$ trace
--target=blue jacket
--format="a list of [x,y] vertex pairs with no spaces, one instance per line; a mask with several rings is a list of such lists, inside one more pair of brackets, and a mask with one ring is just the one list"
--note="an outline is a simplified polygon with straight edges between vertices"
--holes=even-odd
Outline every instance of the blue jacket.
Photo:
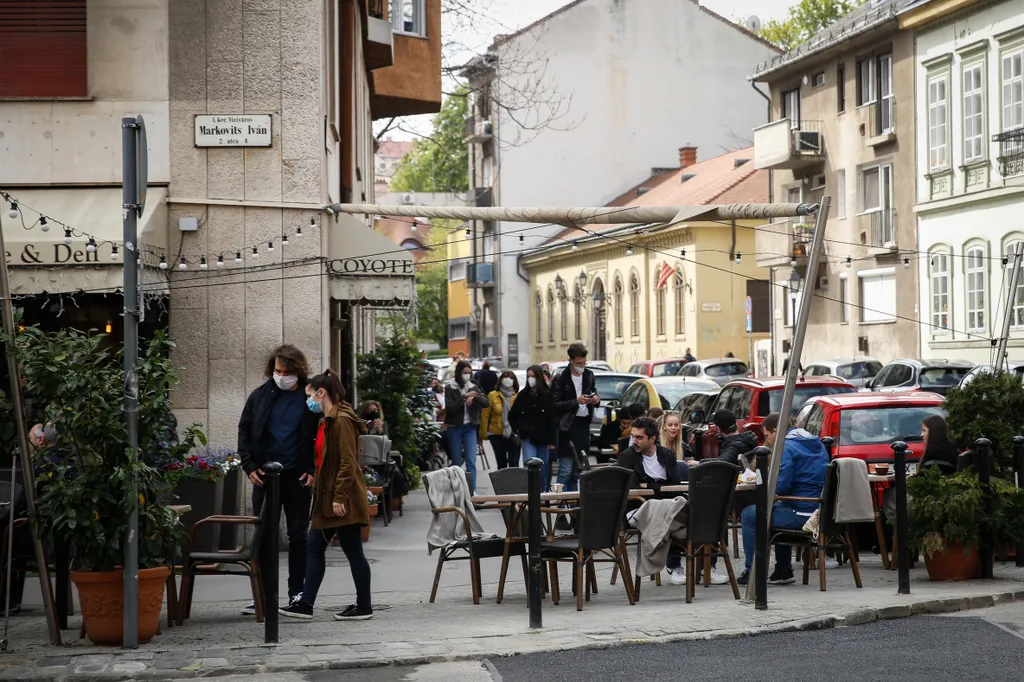
[[[819,439],[803,429],[792,428],[786,435],[777,483],[776,495],[817,498],[822,494],[829,458],[826,449]],[[786,500],[785,503],[797,511],[812,512],[818,508],[818,504],[809,502],[796,502]]]

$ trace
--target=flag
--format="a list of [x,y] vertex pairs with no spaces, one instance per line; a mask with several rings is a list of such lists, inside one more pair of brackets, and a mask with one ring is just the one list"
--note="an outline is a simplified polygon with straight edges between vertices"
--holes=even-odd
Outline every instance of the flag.
[[675,273],[675,269],[666,262],[663,263],[659,271],[656,289],[661,289],[665,287]]

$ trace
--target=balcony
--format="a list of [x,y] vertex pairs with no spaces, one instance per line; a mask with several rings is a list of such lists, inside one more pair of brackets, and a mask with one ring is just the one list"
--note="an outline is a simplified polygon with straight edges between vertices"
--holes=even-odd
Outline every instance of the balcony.
[[478,262],[467,264],[467,286],[471,288],[486,288],[493,287],[494,283],[494,265],[490,262]]
[[468,143],[479,142],[486,142],[493,139],[493,125],[491,121],[478,119],[472,116],[468,116],[465,122],[465,138]]
[[858,214],[857,219],[857,226],[860,231],[859,237],[861,243],[869,247],[875,256],[891,254],[897,252],[897,224],[896,213],[894,209],[884,209]]
[[993,135],[993,141],[998,143],[999,147],[997,158],[999,174],[1006,178],[1024,175],[1024,126]]
[[754,153],[755,167],[759,169],[797,169],[822,164],[825,158],[824,143],[822,132],[823,126],[821,121],[800,120],[795,126],[790,119],[786,118],[756,128],[754,132]]
[[371,112],[374,119],[439,112],[441,104],[441,0],[423,0],[424,16],[416,22],[421,21],[422,31],[418,34],[396,31],[393,21],[388,23],[392,33],[394,59],[392,65],[373,71],[373,94],[371,98]]
[[870,107],[871,117],[870,128],[871,134],[867,141],[868,146],[875,147],[896,141],[896,124],[895,120],[896,110],[895,100],[892,96],[877,101]]
[[473,206],[480,207],[493,207],[493,191],[491,187],[476,187],[471,190],[473,197]]
[[367,10],[367,25],[364,37],[364,55],[367,70],[373,70],[391,66],[394,62],[392,23],[387,16],[387,12],[384,0],[369,0]]
[[[758,228],[755,235],[755,247],[758,254],[756,260],[758,267],[775,267],[790,266],[807,267],[814,231],[814,224],[812,220],[804,217],[773,222]],[[827,260],[823,252],[822,261]]]

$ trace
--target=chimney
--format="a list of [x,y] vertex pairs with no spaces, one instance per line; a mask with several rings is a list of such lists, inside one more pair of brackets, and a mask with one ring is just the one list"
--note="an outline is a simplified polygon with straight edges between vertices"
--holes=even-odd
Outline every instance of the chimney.
[[682,169],[686,168],[695,164],[697,159],[697,148],[694,146],[688,145],[679,148],[679,167]]

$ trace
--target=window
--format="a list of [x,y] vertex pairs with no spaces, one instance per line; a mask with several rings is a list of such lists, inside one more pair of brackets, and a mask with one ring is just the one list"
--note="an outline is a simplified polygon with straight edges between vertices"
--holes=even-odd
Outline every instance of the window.
[[[1020,281],[1017,286],[1012,308],[1010,313],[1011,317],[1010,324],[1014,327],[1024,326],[1024,281]],[[1008,267],[1005,269],[1006,285],[1008,288],[1011,274],[1014,257],[1014,253],[1020,240],[1015,240],[1005,244],[1003,252],[1004,257],[1008,257]]]
[[425,0],[391,0],[391,16],[394,31],[421,36],[425,36]]
[[877,122],[879,135],[894,132],[895,105],[892,76],[892,54],[878,56],[879,105],[877,116]]
[[849,295],[849,281],[847,277],[841,277],[839,281],[840,290],[839,294],[840,302],[840,322],[844,324],[849,323],[849,310],[850,306]]
[[543,303],[541,294],[538,290],[535,295],[535,317],[536,315],[535,323],[536,329],[535,333],[536,345],[542,345],[542,317]]
[[454,281],[466,279],[467,275],[467,265],[465,259],[454,259],[449,262],[449,280]]
[[973,64],[964,68],[962,81],[963,99],[963,152],[965,163],[983,158],[984,154],[984,114],[983,73],[982,64]]
[[821,87],[825,85],[825,75],[824,71],[817,73],[813,75],[811,79],[812,87]]
[[630,328],[632,337],[638,337],[640,334],[640,284],[637,276],[635,274],[631,277],[629,297],[630,295]]
[[896,315],[896,286],[895,267],[879,270],[863,271],[857,274],[860,280],[860,287],[861,321],[866,323],[895,321]]
[[1007,53],[1002,56],[1002,130],[1006,131],[1024,126],[1024,74],[1022,74],[1022,60],[1024,60],[1024,51],[1018,50],[1011,53]]
[[614,298],[613,304],[614,328],[615,337],[621,339],[623,336],[623,285],[620,277],[616,277],[613,294]]
[[837,111],[842,114],[845,110],[846,106],[845,79],[845,64],[839,64],[836,71],[837,95]]
[[575,340],[582,340],[582,306],[584,293],[578,283],[575,288],[574,309]]
[[0,73],[0,97],[51,98],[88,97],[86,11],[86,0],[64,0],[60,2],[39,2],[35,0],[16,0],[0,3],[0,64],[4,65]]
[[840,219],[846,218],[846,195],[847,191],[846,184],[846,173],[845,169],[839,169],[836,174],[836,186],[835,190],[836,202],[836,217]]
[[858,62],[857,83],[858,91],[857,102],[858,106],[872,103],[876,101],[876,62],[874,58],[869,58]]
[[682,272],[677,269],[673,280],[673,284],[675,328],[675,334],[682,337],[685,333],[684,284]]
[[449,331],[449,340],[462,340],[468,338],[468,323],[451,323]]
[[947,98],[947,77],[944,75],[930,80],[928,84],[928,128],[929,166],[931,170],[948,168],[948,158],[947,154],[948,140],[947,113],[948,109]]
[[872,213],[876,214],[872,219],[872,235],[875,244],[881,246],[890,245],[895,242],[895,217],[892,209],[893,203],[893,172],[891,164],[866,168],[861,170],[861,205],[863,213]]
[[800,90],[797,88],[782,92],[782,117],[790,120],[792,130],[800,128]]
[[549,343],[554,343],[555,339],[555,300],[553,291],[549,289],[547,298],[548,310],[548,339]]
[[656,298],[655,302],[656,312],[656,335],[662,337],[666,335],[666,302],[667,286],[657,287],[655,284],[656,288],[655,294]]
[[560,297],[559,305],[560,309],[560,321],[561,341],[568,341],[568,303],[563,291],[563,293]]
[[931,307],[931,323],[933,332],[947,330],[949,329],[949,293],[950,283],[949,279],[950,273],[949,269],[950,261],[949,255],[945,253],[934,253],[930,259],[930,285]]
[[983,246],[977,245],[968,248],[965,254],[965,277],[966,295],[967,327],[969,331],[983,331],[987,328],[986,313],[986,299],[987,279],[985,250]]

